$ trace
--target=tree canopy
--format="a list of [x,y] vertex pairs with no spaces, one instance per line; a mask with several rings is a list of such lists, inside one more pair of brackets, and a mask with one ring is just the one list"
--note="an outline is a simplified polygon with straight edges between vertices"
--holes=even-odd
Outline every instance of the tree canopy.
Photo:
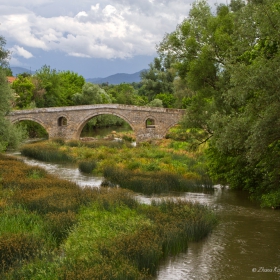
[[174,82],[174,89],[181,98],[182,107],[186,108],[186,115],[183,125],[197,145],[208,141],[208,159],[210,173],[218,182],[249,191],[253,197],[259,200],[263,206],[280,206],[280,191],[279,187],[280,169],[280,128],[279,124],[280,106],[279,96],[280,92],[279,74],[280,68],[280,34],[280,5],[278,0],[247,1],[247,3],[237,0],[231,2],[229,6],[223,5],[218,6],[214,15],[206,1],[199,1],[194,3],[189,15],[172,33],[166,35],[157,50],[161,56],[173,57],[171,67],[175,69],[177,77]]
[[9,112],[11,107],[12,98],[12,94],[11,89],[8,83],[5,69],[7,69],[8,65],[8,61],[7,61],[9,53],[4,49],[5,42],[4,38],[0,36],[0,152],[4,151],[9,147],[17,147],[22,139],[24,138],[24,132],[20,129],[18,129],[9,122],[5,117]]

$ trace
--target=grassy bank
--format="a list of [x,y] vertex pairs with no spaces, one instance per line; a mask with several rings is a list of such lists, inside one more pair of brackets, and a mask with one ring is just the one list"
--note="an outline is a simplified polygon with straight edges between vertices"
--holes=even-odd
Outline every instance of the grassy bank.
[[73,141],[68,142],[60,141],[46,141],[38,143],[26,145],[21,149],[22,154],[34,158],[45,161],[76,162],[79,167],[80,171],[97,175],[101,175],[105,178],[104,185],[109,184],[116,184],[122,187],[147,194],[158,193],[172,191],[190,191],[200,186],[212,187],[212,182],[207,174],[204,162],[203,154],[198,152],[187,152],[185,147],[181,147],[173,141],[165,139],[154,143],[144,143],[133,148],[129,142],[106,141],[102,140],[89,142]]
[[81,189],[76,184],[54,177],[37,167],[31,167],[14,158],[0,155],[0,279],[7,279],[145,279],[153,279],[156,274],[158,264],[165,256],[183,251],[187,248],[187,242],[191,240],[198,240],[206,236],[213,228],[216,223],[216,219],[213,213],[205,206],[179,200],[165,200],[147,205],[140,204],[134,198],[133,192],[117,188]]

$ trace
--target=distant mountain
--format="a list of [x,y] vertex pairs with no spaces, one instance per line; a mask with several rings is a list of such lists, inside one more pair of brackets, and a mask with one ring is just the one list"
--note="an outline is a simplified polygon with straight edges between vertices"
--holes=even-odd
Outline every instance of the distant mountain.
[[109,84],[115,85],[123,83],[128,83],[139,82],[141,81],[140,74],[142,71],[146,71],[144,69],[140,71],[132,74],[120,73],[115,74],[104,78],[90,78],[85,80],[88,82],[90,82],[96,84],[108,83]]
[[[120,73],[115,74],[104,78],[89,78],[85,81],[90,82],[96,84],[108,83],[109,84],[115,85],[123,83],[128,83],[139,82],[141,81],[140,74],[143,71],[145,71],[145,69],[142,70],[132,74]],[[16,76],[23,73],[30,73],[30,69],[28,69],[21,67],[10,67],[14,76]],[[35,71],[31,71],[32,76],[34,73],[35,75]]]
[[14,77],[20,74],[25,73],[29,73],[30,75],[30,72],[31,72],[32,75],[33,73],[34,75],[35,71],[31,71],[29,70],[31,69],[28,69],[20,67],[10,67],[10,68],[12,71]]

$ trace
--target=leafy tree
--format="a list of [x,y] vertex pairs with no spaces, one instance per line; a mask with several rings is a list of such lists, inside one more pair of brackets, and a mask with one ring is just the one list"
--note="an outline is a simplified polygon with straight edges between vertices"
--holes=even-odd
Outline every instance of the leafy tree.
[[66,99],[66,104],[64,105],[74,105],[72,98],[73,95],[77,93],[81,92],[82,88],[85,83],[85,80],[83,76],[79,75],[76,73],[69,71],[63,71],[58,73],[60,80],[62,94]]
[[174,108],[174,105],[176,101],[176,99],[173,94],[165,93],[160,93],[155,96],[155,99],[158,99],[162,101],[162,103],[163,107],[168,108]]
[[5,44],[6,42],[4,38],[0,35],[0,152],[5,151],[7,147],[14,148],[18,146],[20,142],[24,137],[24,132],[20,129],[18,129],[9,122],[5,117],[9,112],[11,107],[12,95],[10,87],[7,81],[6,73],[6,69],[8,69],[8,64],[9,52],[4,49]]
[[31,77],[25,77],[22,75],[18,75],[17,79],[12,83],[11,88],[14,89],[17,95],[16,101],[16,105],[20,108],[25,108],[29,106],[32,100],[33,96],[33,91],[35,87],[34,86],[30,78]]
[[158,99],[156,99],[152,100],[149,104],[148,102],[147,106],[152,107],[163,107],[163,103],[162,100]]
[[122,104],[133,105],[137,105],[139,106],[144,105],[148,102],[145,98],[138,95],[137,92],[133,86],[129,84],[123,83],[124,84],[116,85],[112,85],[104,87],[103,87],[108,93],[112,98],[113,103]]
[[98,85],[87,82],[82,88],[82,93],[77,93],[73,95],[73,101],[75,105],[83,105],[111,103],[111,97],[107,94],[105,90],[99,87]]
[[195,139],[197,144],[205,142],[213,136],[213,131],[210,120],[213,113],[219,110],[218,102],[222,102],[222,90],[228,81],[228,77],[224,67],[226,61],[228,56],[228,52],[232,44],[232,39],[234,16],[227,6],[218,6],[216,15],[212,15],[210,6],[204,1],[199,1],[194,3],[188,17],[177,27],[175,31],[165,36],[158,48],[158,52],[163,56],[165,55],[171,57],[172,65],[178,76],[174,81],[175,95],[178,100],[177,104],[186,109],[187,111],[183,124],[186,128],[193,128],[187,131],[193,139]]
[[217,7],[216,14],[212,14],[210,8],[205,1],[199,1],[194,4],[187,19],[180,24],[174,32],[167,34],[160,45],[158,50],[161,55],[170,55],[174,58],[172,66],[177,72],[178,76],[174,82],[175,95],[180,96],[181,104],[186,110],[186,115],[183,124],[196,143],[209,142],[208,155],[208,164],[211,175],[220,183],[228,184],[232,187],[249,191],[252,197],[259,200],[262,206],[280,206],[280,191],[279,187],[280,169],[280,125],[279,121],[280,109],[279,92],[280,38],[279,34],[280,22],[280,5],[278,0],[249,1],[245,2],[235,0],[229,6],[221,5]]
[[[35,91],[36,100],[35,98],[37,107],[46,107],[65,106],[67,103],[65,94],[66,93],[61,90],[61,81],[57,71],[54,69],[52,69],[48,66],[44,65],[40,70],[36,71],[35,77],[37,80],[37,85],[34,90],[44,91],[43,95],[37,94]],[[41,96],[38,99],[37,96]]]
[[[278,1],[251,2],[242,8],[240,15],[236,20],[236,31],[233,35],[239,38],[235,49],[242,52],[236,52],[227,66],[230,76],[229,89],[224,93],[226,106],[230,108],[227,113],[217,112],[212,119],[215,135],[212,143],[210,159],[210,170],[214,176],[225,181],[233,187],[248,190],[254,198],[258,199],[262,205],[274,207],[280,205],[280,192],[279,188],[280,168],[280,123],[279,119],[280,109],[279,93],[280,87],[279,76],[280,54],[279,48],[280,42],[279,30],[280,26],[280,11]],[[243,27],[245,18],[247,22]],[[218,168],[223,165],[222,169]]]
[[11,71],[10,67],[5,67],[4,69],[3,67],[4,73],[5,71],[6,76],[12,77],[13,76],[12,69]]
[[10,52],[6,50],[5,49],[6,41],[4,37],[0,35],[0,69],[6,69],[8,67],[9,61]]
[[[4,70],[0,68],[0,152],[6,151],[7,147],[16,148],[25,136],[24,131],[20,129],[18,129],[8,121],[5,117],[10,111],[12,96],[10,87],[7,81],[6,74]],[[4,60],[8,57],[1,53],[5,52],[2,48],[5,41],[1,41],[2,43],[1,50],[0,65],[6,65],[7,62],[5,61],[2,64],[2,60]]]
[[57,71],[54,69],[52,69],[48,66],[44,65],[40,70],[36,72],[32,79],[32,83],[34,84],[33,97],[35,101],[37,107],[53,107],[74,105],[72,96],[77,93],[81,92],[83,86],[85,82],[84,78],[76,73],[69,71]]
[[172,58],[170,55],[164,56],[163,55],[155,58],[153,63],[149,64],[150,69],[141,72],[141,82],[142,86],[139,90],[139,94],[147,97],[149,101],[153,100],[157,94],[164,93],[168,93],[173,94],[173,82],[175,74],[172,68],[171,69]]

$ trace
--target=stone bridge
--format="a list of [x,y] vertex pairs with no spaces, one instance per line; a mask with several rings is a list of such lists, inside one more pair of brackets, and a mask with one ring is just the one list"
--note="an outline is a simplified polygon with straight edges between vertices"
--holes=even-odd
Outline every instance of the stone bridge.
[[127,122],[131,127],[135,133],[136,138],[136,142],[141,142],[152,139],[159,139],[164,138],[169,129],[181,120],[186,110],[161,108],[155,107],[133,106],[129,105],[109,104],[99,104],[97,105],[89,105],[62,107],[40,108],[29,110],[19,110],[13,111],[7,115],[7,119],[14,123],[26,120],[30,120],[38,123],[43,126],[49,135],[49,139],[56,138],[62,138],[68,140],[79,139],[82,130],[86,123],[92,118],[99,115],[108,114],[118,116]]

